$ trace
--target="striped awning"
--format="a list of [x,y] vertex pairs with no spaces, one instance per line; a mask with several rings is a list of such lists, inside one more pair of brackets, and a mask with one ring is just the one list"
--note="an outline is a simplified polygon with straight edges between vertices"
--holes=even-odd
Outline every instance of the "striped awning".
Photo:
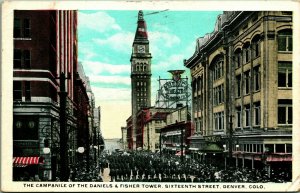
[[42,157],[14,157],[13,160],[13,165],[16,167],[24,167],[28,165],[36,165],[44,162],[44,158]]

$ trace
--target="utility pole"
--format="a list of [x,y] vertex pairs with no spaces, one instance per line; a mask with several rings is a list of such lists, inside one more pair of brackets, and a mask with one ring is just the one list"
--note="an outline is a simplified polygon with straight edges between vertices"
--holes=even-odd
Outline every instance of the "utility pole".
[[147,122],[147,139],[148,149],[149,152],[150,148],[150,144],[149,141],[150,143],[150,138],[149,133],[150,135],[149,129],[149,125]]
[[67,94],[68,94],[65,89],[65,80],[67,79],[65,76],[64,72],[61,72],[59,79],[60,79],[60,90],[59,94],[60,98],[60,181],[68,181],[68,160],[67,141],[68,141],[66,127],[67,127],[66,110],[66,104]]
[[[181,163],[183,163],[183,128],[181,125]],[[176,120],[176,122],[177,122],[177,121]]]
[[160,154],[160,158],[162,155],[162,133],[161,132],[162,132],[160,128],[160,134],[159,140],[160,144],[159,142]]
[[229,151],[228,149],[229,155],[229,166],[232,166],[232,158],[233,142],[233,126],[232,119],[233,115],[230,115],[229,118],[229,127],[230,125],[229,130]]

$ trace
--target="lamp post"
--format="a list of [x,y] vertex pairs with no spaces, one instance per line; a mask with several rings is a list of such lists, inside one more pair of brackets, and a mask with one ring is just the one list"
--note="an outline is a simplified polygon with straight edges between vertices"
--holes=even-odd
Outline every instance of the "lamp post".
[[226,152],[227,154],[226,148],[226,144],[223,145],[224,151],[223,150],[224,154],[224,167],[226,171],[227,168],[227,163]]
[[228,142],[229,148],[228,146],[229,160],[229,166],[232,166],[232,157],[233,141],[233,124],[232,119],[233,115],[230,115],[229,118],[229,137]]
[[[238,154],[236,154],[236,169],[238,166]],[[239,146],[240,145],[236,144],[236,153],[238,150]]]

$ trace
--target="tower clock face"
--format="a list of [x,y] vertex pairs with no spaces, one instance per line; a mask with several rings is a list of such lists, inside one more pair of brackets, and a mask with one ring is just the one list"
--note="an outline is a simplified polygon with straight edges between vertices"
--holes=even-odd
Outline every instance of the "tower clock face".
[[137,48],[137,52],[140,53],[145,53],[145,45],[138,45]]

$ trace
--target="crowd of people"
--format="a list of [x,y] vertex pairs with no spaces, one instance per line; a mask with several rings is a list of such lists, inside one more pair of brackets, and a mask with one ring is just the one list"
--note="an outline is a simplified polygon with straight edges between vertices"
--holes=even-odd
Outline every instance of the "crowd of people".
[[141,181],[150,182],[254,182],[286,182],[291,180],[285,171],[270,171],[270,176],[266,170],[262,170],[243,168],[228,167],[225,169],[221,166],[211,164],[200,163],[199,161],[192,159],[186,159],[182,162],[179,156],[164,154],[154,153],[147,151],[133,151],[131,152],[119,153],[115,152],[110,154],[102,154],[99,161],[100,170],[103,172],[104,168],[109,168],[110,172],[111,182],[130,182],[134,181],[137,182]]
[[[202,183],[209,182],[238,182],[253,183],[276,182],[291,182],[291,171],[278,169],[275,171],[272,170],[268,171],[264,169],[250,169],[246,167],[242,168],[233,166],[224,168],[224,166],[217,162],[204,163],[199,160],[185,157],[182,161],[180,156],[166,154],[154,153],[147,151],[131,151],[129,152],[115,152],[109,153],[104,151],[97,160],[92,160],[91,158],[89,164],[84,160],[72,166],[68,172],[69,174],[69,181],[76,182],[158,182],[189,182],[193,183],[198,182]],[[31,180],[26,178],[20,180],[30,181]],[[57,174],[57,181],[59,181],[59,174]]]

